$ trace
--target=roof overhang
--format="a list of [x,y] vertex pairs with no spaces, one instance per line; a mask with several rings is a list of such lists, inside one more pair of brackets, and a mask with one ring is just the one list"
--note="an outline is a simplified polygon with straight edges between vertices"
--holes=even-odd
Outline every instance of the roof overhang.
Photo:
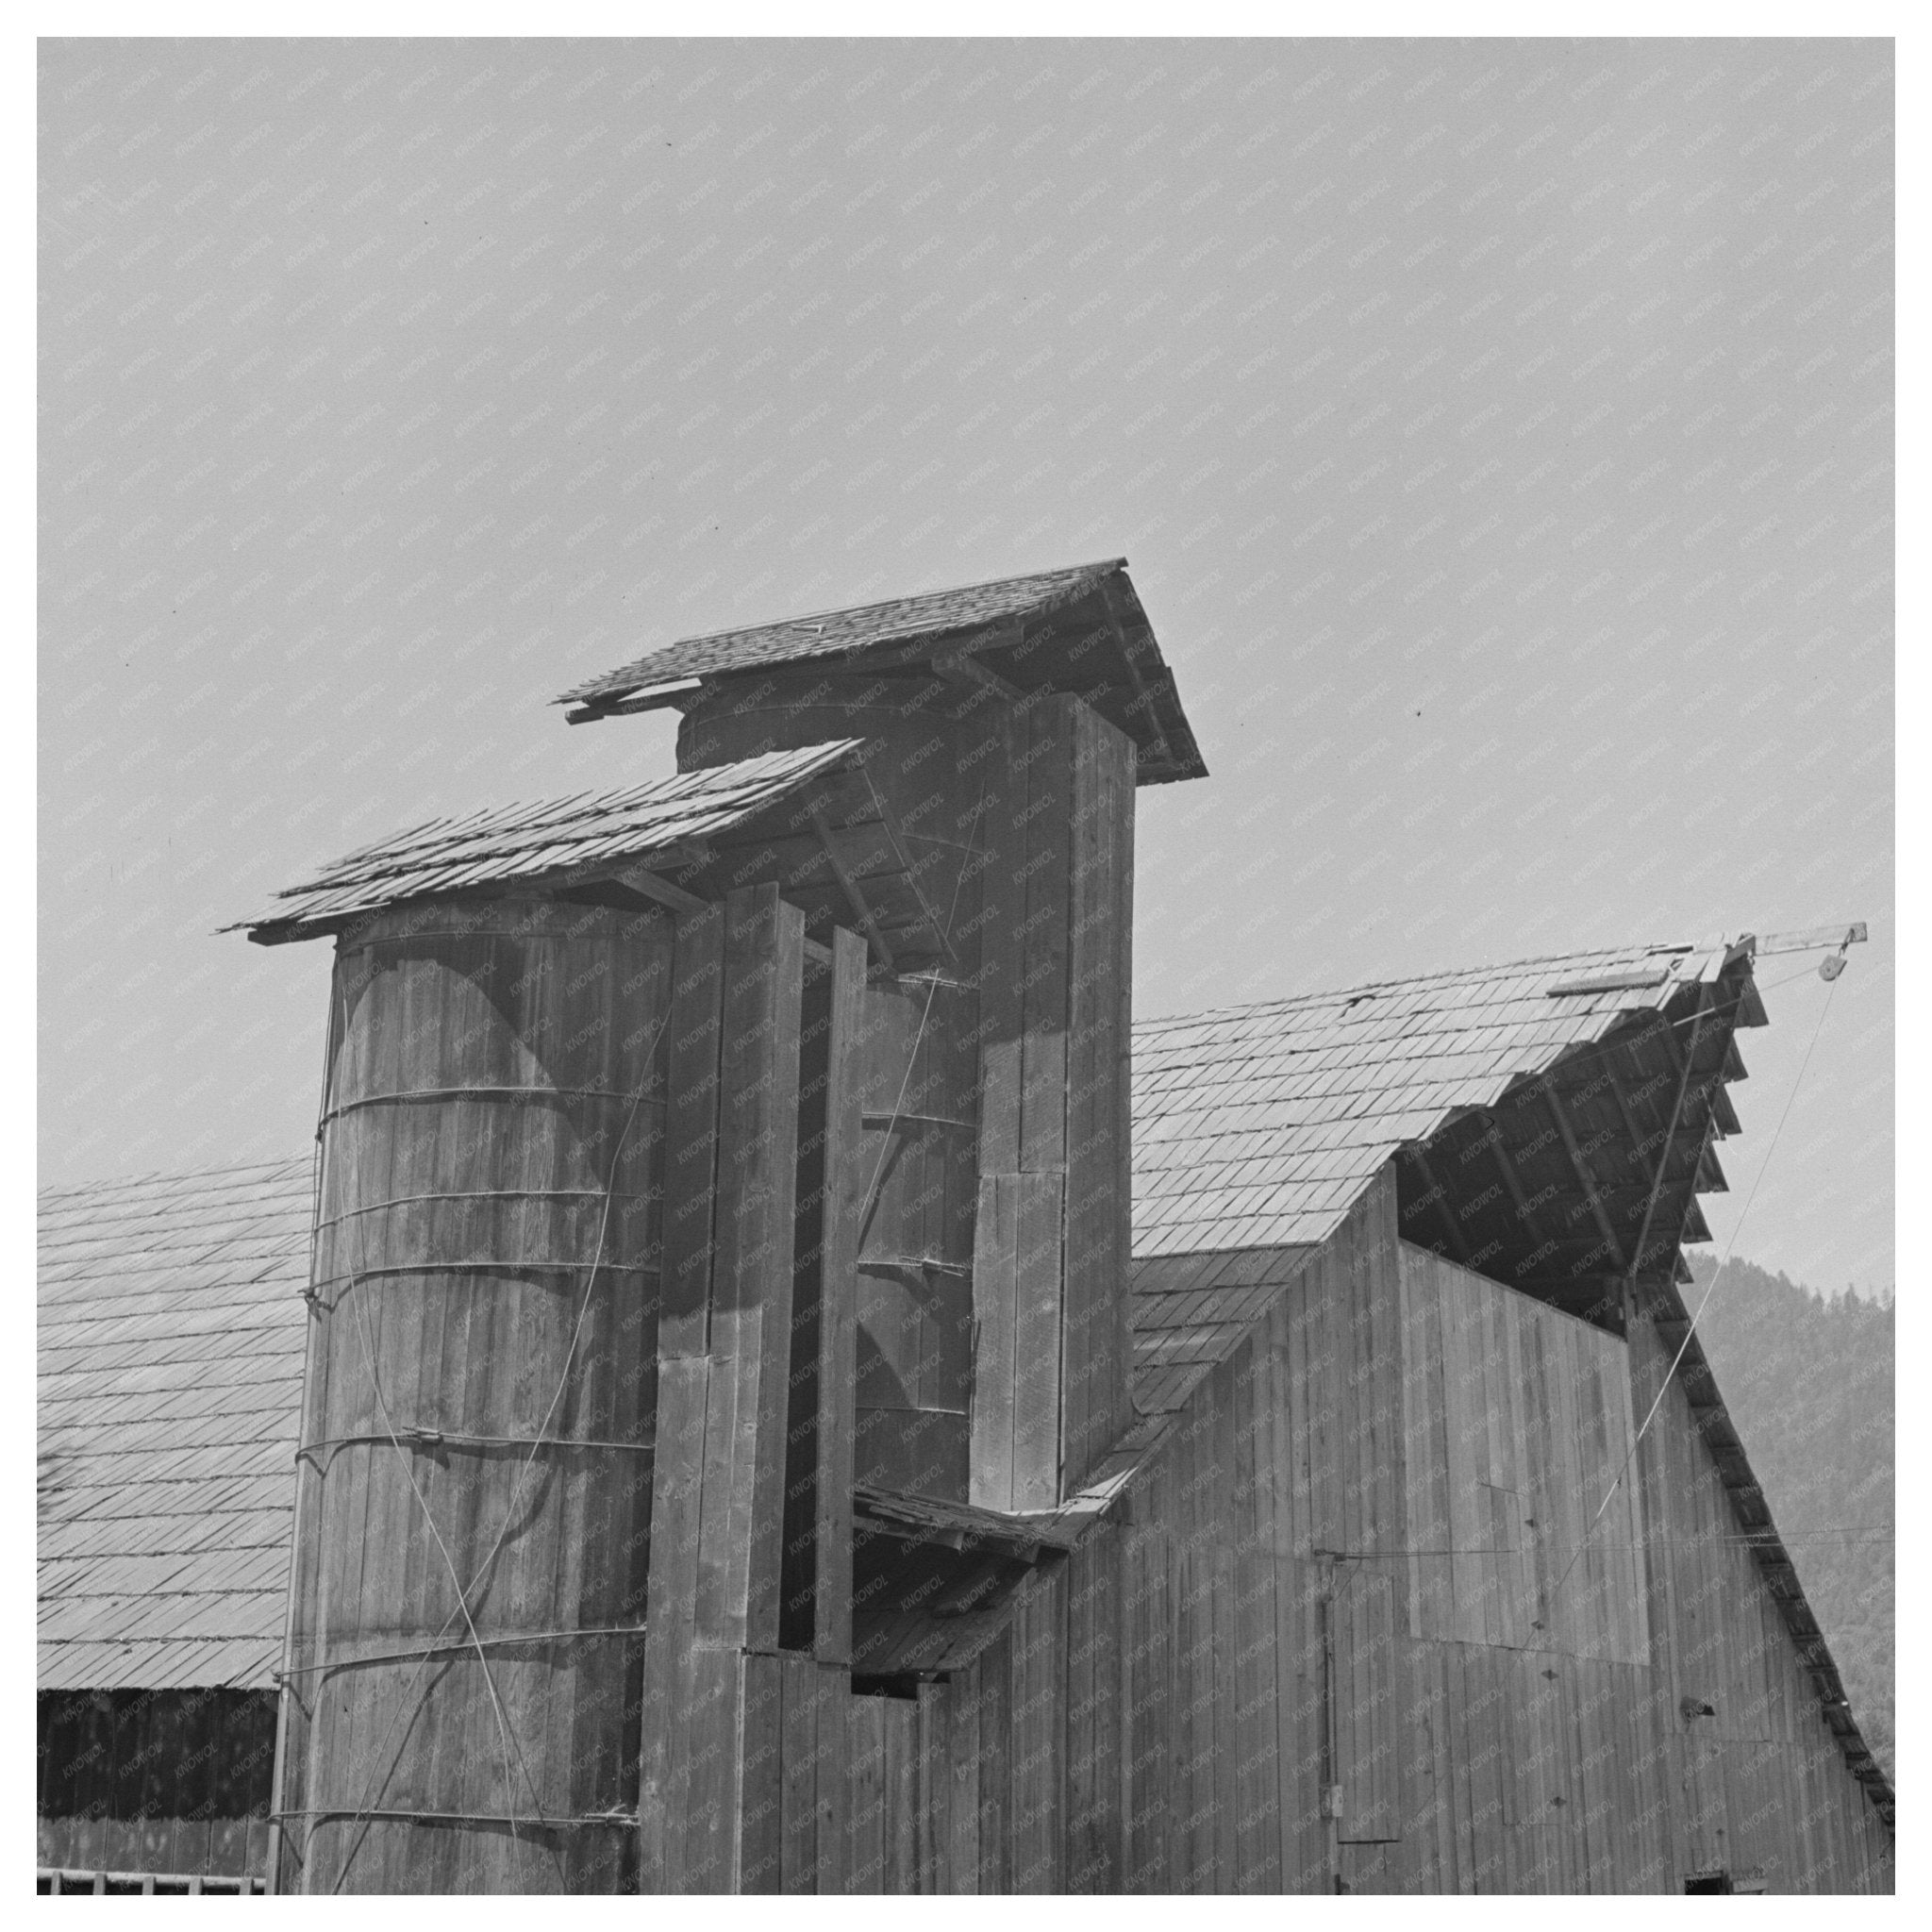
[[1128,735],[1137,746],[1139,783],[1161,783],[1206,775],[1207,770],[1167,664],[1122,558],[681,641],[573,688],[558,698],[574,724],[666,708],[687,710],[732,690],[744,678],[791,671],[916,675],[992,691],[1017,701],[1058,691],[1079,696]]
[[415,828],[345,857],[279,895],[275,907],[237,926],[258,943],[275,944],[330,935],[353,937],[379,917],[406,907],[481,906],[511,897],[677,911],[721,900],[738,887],[771,881],[806,912],[808,942],[824,942],[835,924],[862,932],[879,967],[897,972],[941,966],[952,957],[931,857],[916,858],[864,768],[859,740],[841,740],[686,774],[618,792],[506,808]]
[[1679,1245],[1710,1239],[1695,1196],[1726,1187],[1714,1144],[1739,1128],[1725,1088],[1746,1074],[1733,1037],[1739,1028],[1765,1023],[1747,942],[1721,943],[1684,958],[1554,978],[1543,991],[1552,1003],[1629,997],[1594,1037],[1573,1043],[1541,1067],[1511,1077],[1490,1104],[1460,1108],[1428,1136],[1403,1146],[1396,1164],[1403,1237],[1477,1272],[1615,1330],[1623,1324],[1622,1284],[1628,1280],[1689,1278]]

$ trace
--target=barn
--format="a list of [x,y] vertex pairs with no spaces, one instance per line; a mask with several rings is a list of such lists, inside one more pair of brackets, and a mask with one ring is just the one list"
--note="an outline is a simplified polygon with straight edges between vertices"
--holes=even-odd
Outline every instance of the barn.
[[285,1891],[1880,1891],[1891,1889],[1893,1807],[1700,1350],[1680,1289],[1742,1069],[1734,1035],[1761,1022],[1751,937],[1594,951],[1137,1024],[1130,1014],[1134,791],[1206,774],[1176,689],[1119,560],[675,644],[566,695],[574,723],[678,708],[678,773],[625,790],[423,826],[334,863],[245,924],[260,942],[335,941],[315,1158],[53,1193],[43,1198],[40,1835],[44,1889],[261,1883]]

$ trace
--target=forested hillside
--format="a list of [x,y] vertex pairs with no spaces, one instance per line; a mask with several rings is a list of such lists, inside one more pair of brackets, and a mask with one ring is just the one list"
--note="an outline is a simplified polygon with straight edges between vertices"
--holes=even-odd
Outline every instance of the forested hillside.
[[[1892,1303],[1847,1292],[1830,1299],[1744,1261],[1731,1260],[1697,1324],[1721,1391],[1842,1675],[1861,1731],[1890,1776],[1894,1771],[1893,1695],[1894,1318]],[[1715,1273],[1716,1257],[1707,1253],[1690,1256],[1695,1280],[1685,1297],[1694,1309]]]

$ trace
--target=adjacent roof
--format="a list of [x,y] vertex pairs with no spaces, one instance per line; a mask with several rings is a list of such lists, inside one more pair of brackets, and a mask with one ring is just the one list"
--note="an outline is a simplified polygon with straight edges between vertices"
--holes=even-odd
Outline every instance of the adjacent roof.
[[1207,774],[1175,688],[1121,558],[1008,579],[941,591],[677,641],[571,689],[555,702],[576,706],[572,723],[697,700],[715,682],[784,666],[809,666],[836,657],[855,671],[894,665],[941,667],[970,658],[974,672],[1021,693],[1051,690],[1080,694],[1134,738],[1140,752],[1140,781],[1147,784]]
[[308,1158],[43,1191],[40,1200],[39,1336],[39,1681],[41,1688],[266,1688],[280,1655],[303,1351],[312,1194]]
[[[1689,987],[1713,980],[1743,947],[1633,947],[1555,956],[1500,967],[1467,969],[1256,1006],[1140,1023],[1134,1028],[1134,1252],[1138,1257],[1321,1242],[1384,1162],[1404,1146],[1425,1142],[1460,1111],[1491,1106],[1516,1085],[1544,1073],[1575,1048],[1600,1040],[1628,1013],[1663,1010]],[[1741,1024],[1762,1021],[1755,1005]]]
[[[1098,1521],[1177,1424],[1186,1401],[1296,1276],[1388,1158],[1442,1156],[1506,1094],[1526,1114],[1524,1084],[1590,1054],[1641,1058],[1670,1028],[1632,1025],[1721,978],[1729,992],[1711,1058],[1679,1045],[1674,1117],[1693,1091],[1692,1153],[1674,1176],[1671,1252],[1699,1188],[1721,1183],[1704,1144],[1727,1110],[1721,1087],[1738,1074],[1729,1031],[1763,1018],[1748,974],[1750,943],[1633,948],[1558,957],[1146,1024],[1135,1027],[1134,1426],[1061,1508],[1024,1518],[869,1491],[855,1498],[860,1547],[882,1537],[929,1547],[936,1580],[959,1553],[967,1580],[941,1602],[944,1654],[963,1658],[1010,1613],[1014,1585]],[[280,1649],[311,1205],[308,1159],[45,1192],[41,1198],[41,1688],[267,1688]],[[1666,1341],[1682,1341],[1677,1369],[1743,1532],[1815,1680],[1844,1755],[1890,1821],[1893,1794],[1859,1736],[1832,1661],[1667,1272],[1652,1283]],[[864,1669],[932,1668],[929,1617],[870,1633]],[[1673,1137],[1622,1112],[1625,1131],[1591,1127],[1590,1144],[1649,1143],[1653,1197],[1671,1176]],[[1573,1179],[1597,1210],[1614,1162]],[[1429,1188],[1398,1209],[1425,1223]]]
[[[264,1683],[278,1647],[310,1218],[309,1162],[301,1160],[46,1192],[42,1198],[42,1684]],[[1096,1471],[1076,1515],[1102,1508],[1199,1382],[1245,1334],[1406,1134],[1426,1138],[1455,1111],[1610,1030],[1632,1006],[1653,1003],[1724,963],[1735,948],[1600,951],[1137,1024],[1133,1050],[1137,1208],[1135,1249],[1133,1397],[1144,1422]],[[1587,993],[1550,991],[1606,977],[1656,983]],[[1243,1162],[1272,1178],[1228,1177]]]
[[325,866],[313,879],[278,892],[275,907],[224,930],[246,930],[262,944],[311,937],[405,901],[523,885],[548,890],[665,855],[683,860],[705,842],[743,826],[851,758],[861,741],[841,740],[657,779],[619,791],[488,808],[463,818],[433,821],[399,833]]

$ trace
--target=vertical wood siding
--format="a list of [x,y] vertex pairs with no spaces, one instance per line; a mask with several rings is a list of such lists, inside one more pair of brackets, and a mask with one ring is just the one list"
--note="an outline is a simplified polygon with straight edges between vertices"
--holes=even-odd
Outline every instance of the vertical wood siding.
[[1024,1510],[1053,1507],[1115,1442],[1130,1422],[1126,1275],[1131,1182],[1128,1071],[1131,971],[1131,881],[1135,769],[1132,741],[1082,703],[1060,696],[1005,716],[986,819],[988,928],[1004,936],[981,977],[979,1191],[974,1254],[972,1500],[987,1507]]
[[723,905],[680,918],[673,1030],[717,1041],[715,1142],[692,1163],[714,1174],[711,1248],[680,1287],[658,1331],[659,1407],[650,1571],[638,1830],[642,1889],[653,1891],[777,1890],[782,1883],[784,1687],[779,1657],[787,1434],[791,1403],[803,967],[803,915],[768,884],[733,891]]
[[[855,1458],[858,1480],[963,1500],[968,1485],[974,1226],[976,1202],[982,934],[1010,929],[982,915],[982,888],[1000,874],[985,862],[991,791],[997,785],[1009,711],[911,672],[849,682],[812,674],[759,679],[753,691],[691,708],[680,725],[678,763],[687,772],[771,750],[862,736],[866,780],[898,823],[895,838],[955,955],[937,971],[903,977],[878,971],[862,989],[858,1024],[860,1110],[852,1143],[865,1206],[857,1233]],[[911,936],[896,928],[889,943],[904,947]]]
[[42,1692],[38,1700],[37,1859],[41,1868],[260,1877],[266,1871],[271,1786],[276,1719],[273,1694],[226,1690]]
[[[1385,1174],[1236,1353],[1207,1378],[1118,1521],[1033,1583],[1005,1632],[967,1669],[903,1702],[914,1774],[885,1790],[913,1858],[881,1867],[905,1890],[1227,1891],[1675,1892],[1702,1868],[1760,1872],[1772,1891],[1888,1890],[1890,1838],[1845,1768],[1781,1621],[1736,1533],[1716,1469],[1674,1385],[1619,1488],[1611,1488],[1670,1357],[1641,1315],[1625,1341],[1397,1241],[1392,1177]],[[1717,1718],[1684,1721],[1677,1700],[1690,1691],[1716,1705]],[[1606,1492],[1612,1496],[1583,1556],[1562,1574]],[[1341,1818],[1323,1819],[1323,1784],[1341,1786]]]

